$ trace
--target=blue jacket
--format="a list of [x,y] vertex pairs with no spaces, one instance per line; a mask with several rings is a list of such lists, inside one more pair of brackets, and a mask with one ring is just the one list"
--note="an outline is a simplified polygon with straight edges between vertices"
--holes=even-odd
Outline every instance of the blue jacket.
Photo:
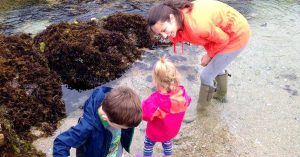
[[[108,153],[112,138],[111,132],[104,127],[98,115],[98,109],[101,105],[104,99],[106,94],[112,89],[108,87],[102,87],[97,89],[96,89],[85,103],[84,106],[84,112],[82,117],[77,125],[64,132],[57,136],[54,141],[53,152],[53,157],[64,157],[70,155],[69,151],[71,147],[76,148],[80,148],[80,150],[83,150],[84,156],[89,157],[106,157]],[[121,143],[123,148],[129,153],[129,148],[132,140],[134,128],[130,128],[128,129],[122,129],[121,134]]]

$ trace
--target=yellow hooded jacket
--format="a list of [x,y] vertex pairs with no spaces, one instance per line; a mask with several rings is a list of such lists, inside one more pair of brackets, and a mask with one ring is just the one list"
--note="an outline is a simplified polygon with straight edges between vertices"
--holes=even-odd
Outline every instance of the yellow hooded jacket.
[[170,39],[175,46],[177,42],[184,42],[184,41],[192,43],[192,44],[204,46],[209,56],[212,58],[219,53],[230,53],[245,47],[250,37],[251,33],[249,25],[245,17],[236,10],[228,5],[224,3],[218,1],[212,0],[196,0],[192,2],[193,6],[191,10],[186,8],[181,10],[183,18],[183,28],[177,32],[175,37],[171,37]]

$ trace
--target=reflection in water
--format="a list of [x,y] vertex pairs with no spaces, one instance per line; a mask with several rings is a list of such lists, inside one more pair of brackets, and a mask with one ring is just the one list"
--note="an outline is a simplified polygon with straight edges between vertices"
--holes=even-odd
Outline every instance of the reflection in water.
[[0,3],[0,11],[8,10],[13,9],[21,8],[22,7],[34,5],[41,4],[45,4],[46,2],[46,0],[23,0],[19,1],[11,0],[1,0]]
[[69,89],[64,85],[63,87],[62,85],[63,95],[63,99],[65,103],[66,112],[68,115],[78,109],[83,107],[84,102],[86,101],[92,92],[94,90],[89,90],[83,91],[77,92],[79,91]]
[[23,25],[32,25],[36,24],[40,21],[48,21],[49,23],[44,24],[43,28],[47,26],[52,23],[57,23],[63,21],[68,21],[70,22],[75,20],[84,21],[90,20],[93,17],[100,17],[109,15],[116,12],[121,12],[136,13],[140,14],[145,15],[145,10],[151,6],[151,3],[132,2],[122,1],[111,1],[103,4],[103,3],[96,1],[91,2],[78,4],[66,4],[44,5],[39,5],[27,8],[16,10],[9,11],[5,12],[0,12],[0,33],[10,34],[20,32],[28,32],[35,33],[38,31],[32,29],[39,29],[37,28],[23,28]]

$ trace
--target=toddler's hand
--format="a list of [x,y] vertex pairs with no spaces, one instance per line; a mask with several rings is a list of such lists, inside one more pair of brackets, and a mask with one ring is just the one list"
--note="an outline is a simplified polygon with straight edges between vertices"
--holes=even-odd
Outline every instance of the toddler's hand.
[[201,66],[205,67],[210,61],[211,59],[207,54],[203,56],[201,60]]

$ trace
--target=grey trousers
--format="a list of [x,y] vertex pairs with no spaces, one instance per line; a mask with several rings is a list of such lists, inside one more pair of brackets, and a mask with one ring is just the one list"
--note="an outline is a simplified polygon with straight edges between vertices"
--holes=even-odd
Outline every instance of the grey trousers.
[[241,53],[244,48],[234,52],[222,54],[218,54],[214,56],[208,64],[203,70],[200,75],[201,84],[207,85],[213,87],[214,87],[214,81],[217,75],[220,75],[225,74],[225,68]]

